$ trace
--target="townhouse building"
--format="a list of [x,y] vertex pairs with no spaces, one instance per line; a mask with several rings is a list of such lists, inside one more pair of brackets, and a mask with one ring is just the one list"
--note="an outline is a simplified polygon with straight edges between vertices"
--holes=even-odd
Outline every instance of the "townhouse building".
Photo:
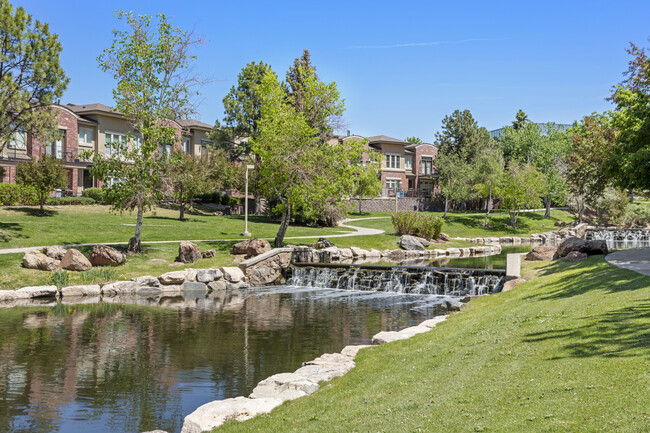
[[[84,189],[92,187],[101,187],[101,182],[91,176],[92,161],[82,155],[87,151],[94,152],[109,156],[114,152],[115,145],[127,143],[127,136],[135,137],[132,145],[136,145],[140,138],[138,132],[134,130],[128,120],[120,113],[103,104],[95,103],[84,105],[54,105],[58,126],[59,137],[51,143],[41,143],[32,133],[20,131],[15,133],[14,137],[0,154],[0,165],[5,173],[1,180],[6,183],[15,183],[16,166],[20,163],[32,159],[37,159],[43,155],[50,155],[60,160],[68,175],[69,183],[67,187],[55,194],[75,196],[82,194]],[[199,157],[206,157],[210,143],[208,136],[212,126],[193,119],[170,121],[170,125],[177,130],[178,142],[161,146],[159,151],[169,153],[173,148],[182,149],[185,153]]]

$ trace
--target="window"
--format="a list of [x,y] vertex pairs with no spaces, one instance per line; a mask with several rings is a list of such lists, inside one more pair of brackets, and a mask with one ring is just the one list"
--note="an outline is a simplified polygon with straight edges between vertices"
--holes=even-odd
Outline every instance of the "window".
[[16,130],[13,134],[11,139],[9,143],[9,148],[20,149],[26,149],[26,135],[24,131]]
[[88,146],[92,145],[93,139],[94,133],[93,135],[93,130],[89,128],[79,128],[78,133],[78,141],[79,145],[84,145]]
[[412,156],[407,155],[407,156],[404,157],[404,168],[407,170],[412,170]]
[[386,157],[386,168],[396,169],[400,169],[400,155],[396,154],[387,154]]
[[126,145],[126,136],[122,134],[112,133],[105,133],[105,152],[106,156],[110,156],[115,153],[120,145]]
[[172,150],[172,144],[168,144],[164,145],[162,143],[159,147],[158,152],[158,156],[161,158],[165,158],[170,155]]
[[139,135],[135,135],[133,138],[133,142],[134,150],[139,151],[142,145],[142,139]]
[[54,156],[54,158],[58,159],[62,159],[63,157],[65,137],[65,130],[60,129],[58,132],[58,137],[60,137],[45,147],[46,155]]
[[423,156],[421,160],[421,175],[429,175],[433,174],[432,159],[432,157],[428,156]]
[[401,189],[401,180],[399,179],[387,179],[386,182],[386,189],[399,192]]
[[184,141],[184,153],[188,154],[188,156],[191,152],[190,151],[190,140],[189,138],[185,138]]

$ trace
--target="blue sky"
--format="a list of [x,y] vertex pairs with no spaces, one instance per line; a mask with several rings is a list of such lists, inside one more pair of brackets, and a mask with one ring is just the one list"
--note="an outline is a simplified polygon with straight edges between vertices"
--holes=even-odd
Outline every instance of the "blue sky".
[[196,51],[196,71],[214,80],[203,88],[198,119],[211,124],[223,115],[222,99],[236,81],[238,73],[247,62],[260,60],[270,64],[282,78],[291,62],[307,47],[320,78],[336,82],[346,103],[345,124],[352,133],[369,136],[383,134],[399,138],[413,135],[432,142],[444,116],[456,109],[469,109],[480,125],[493,130],[511,122],[518,108],[524,109],[532,121],[570,123],[589,113],[612,108],[606,100],[611,86],[621,80],[629,58],[625,51],[630,41],[648,48],[650,1],[487,2],[483,1],[337,1],[319,2],[131,0],[93,1],[12,0],[13,5],[22,6],[37,19],[49,23],[52,31],[59,34],[64,48],[62,62],[71,82],[61,102],[112,104],[113,78],[97,69],[97,55],[112,42],[111,30],[119,24],[112,14],[116,8],[144,14],[166,13],[173,25],[194,30],[207,42]]

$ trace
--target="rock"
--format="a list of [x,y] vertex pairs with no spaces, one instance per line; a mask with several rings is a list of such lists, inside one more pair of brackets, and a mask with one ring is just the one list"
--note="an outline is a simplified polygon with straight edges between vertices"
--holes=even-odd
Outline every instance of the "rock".
[[416,237],[417,240],[425,247],[431,246],[432,242],[424,238],[420,237]]
[[578,251],[572,251],[566,255],[563,260],[566,262],[577,261],[582,260],[588,257],[589,256],[585,253]]
[[223,400],[217,400],[203,405],[190,414],[185,417],[181,433],[196,433],[209,432],[228,421],[244,421],[261,414],[267,413],[281,404],[283,400],[271,398],[260,398],[252,399],[244,397],[237,397]]
[[608,249],[607,244],[605,240],[591,240],[587,242],[585,254],[589,255],[608,255]]
[[94,266],[120,266],[126,262],[126,255],[114,248],[106,245],[99,244],[94,246],[88,261]]
[[420,333],[428,332],[432,328],[425,326],[416,326],[412,327],[406,328],[400,331],[383,331],[373,336],[372,341],[372,345],[378,345],[391,342],[396,341],[407,339],[412,337]]
[[173,285],[182,284],[186,279],[186,271],[171,271],[173,272],[168,272],[158,277],[161,284],[166,285]]
[[122,281],[106,284],[101,287],[101,291],[102,295],[107,296],[114,296],[128,294],[134,294],[140,286],[137,282],[131,281]]
[[446,241],[451,241],[451,237],[448,234],[444,233],[440,233],[440,235],[438,237],[439,240]]
[[550,246],[536,246],[525,256],[525,260],[532,261],[539,261],[552,260],[556,258],[556,254],[557,248]]
[[351,249],[352,248],[341,248],[343,249],[338,249],[338,256],[340,260],[351,259],[354,257],[353,253]]
[[207,288],[208,286],[208,290],[213,291],[217,291],[226,290],[227,286],[227,282],[224,280],[218,280],[220,281],[215,281],[208,283]]
[[554,224],[554,226],[559,227],[564,227],[569,223],[567,223],[563,221],[556,221]]
[[391,250],[387,257],[390,261],[400,262],[404,260],[406,256],[403,250]]
[[350,249],[354,258],[365,258],[367,255],[367,251],[363,249],[356,247],[350,247]]
[[350,345],[346,346],[342,349],[341,354],[342,354],[349,357],[353,359],[357,356],[359,351],[364,348],[371,347],[371,345]]
[[43,253],[48,257],[58,260],[62,260],[66,252],[67,251],[63,248],[59,246],[49,246],[43,248]]
[[453,256],[460,256],[461,254],[461,250],[458,248],[448,248],[446,251],[446,255]]
[[318,241],[311,245],[312,248],[317,249],[322,249],[331,247],[335,247],[335,245],[330,241],[324,238],[319,238]]
[[235,283],[239,282],[243,280],[245,276],[242,270],[238,267],[223,267],[219,270],[222,272],[223,276],[226,281]]
[[438,324],[444,321],[448,318],[448,315],[444,315],[440,316],[437,316],[431,319],[422,322],[417,326],[421,326],[431,328],[435,327]]
[[259,262],[247,267],[245,273],[248,282],[254,286],[263,286],[273,284],[280,284],[284,283],[284,271],[289,267],[293,253],[291,252],[280,252]]
[[242,281],[237,283],[226,282],[226,289],[231,290],[236,290],[248,288],[250,287],[250,284]]
[[216,253],[216,251],[215,249],[212,249],[208,250],[201,252],[201,258],[203,258],[203,259],[215,257]]
[[563,241],[557,249],[557,253],[559,257],[565,257],[571,252],[575,251],[584,253],[588,255],[607,254],[608,252],[606,241],[602,240],[594,240],[588,241],[574,237],[570,237]]
[[163,259],[151,259],[150,262],[155,263],[164,263],[168,261],[164,259]]
[[185,274],[185,279],[188,281],[192,281],[190,282],[196,281],[197,271],[196,269],[191,268],[187,268],[184,270]]
[[32,269],[36,269],[48,271],[57,270],[60,266],[60,261],[47,256],[39,251],[35,250],[31,250],[24,253],[22,263],[25,268]]
[[182,285],[182,290],[185,291],[207,291],[207,285],[203,283],[199,282],[195,282],[185,281]]
[[198,246],[192,242],[186,241],[182,241],[179,246],[178,261],[184,263],[192,263],[202,258],[202,256]]
[[0,289],[0,303],[5,302],[10,302],[15,300],[16,298],[15,291],[13,290],[6,290]]
[[58,290],[56,286],[51,285],[49,286],[30,286],[21,288],[14,291],[15,299],[26,299],[41,298],[54,297],[58,296]]
[[67,250],[60,264],[61,268],[68,270],[75,271],[85,271],[91,268],[93,266],[88,259],[79,251],[71,248]]
[[207,283],[221,279],[223,275],[221,271],[217,269],[203,269],[197,270],[196,277],[196,281],[203,283]]
[[271,250],[271,246],[269,242],[263,239],[252,238],[238,243],[233,245],[232,252],[233,255],[244,255],[248,257],[253,257]]
[[269,377],[263,381],[259,382],[249,397],[253,399],[264,398],[276,398],[282,401],[293,400],[316,392],[319,388],[319,384],[302,376],[293,373],[281,373]]
[[446,310],[451,311],[460,311],[462,304],[461,302],[453,301],[445,301],[441,304]]
[[136,277],[131,279],[131,281],[135,282],[139,285],[145,287],[158,287],[160,286],[160,282],[158,278],[157,277],[149,276],[143,276],[141,277]]
[[101,294],[101,289],[99,285],[79,285],[77,286],[69,286],[61,288],[61,296],[66,297],[70,297],[77,296],[75,297],[90,296],[97,296]]
[[303,263],[308,263],[312,262],[313,254],[312,247],[308,246],[298,246],[294,248],[292,255],[292,260],[296,262]]
[[366,252],[366,257],[369,258],[377,258],[381,257],[382,253],[382,252],[374,248]]
[[135,293],[139,296],[144,297],[153,297],[161,295],[163,292],[161,288],[159,287],[144,286],[138,288]]
[[408,235],[401,235],[399,242],[399,246],[405,250],[413,250],[422,251],[425,249],[421,242],[416,237]]
[[526,281],[522,278],[517,278],[505,282],[502,289],[502,292],[506,292],[511,290],[516,286]]
[[311,361],[305,362],[302,367],[295,371],[295,374],[302,376],[317,383],[323,381],[330,381],[336,378],[344,375],[355,366],[354,360],[348,356],[338,353],[333,354],[325,354]]

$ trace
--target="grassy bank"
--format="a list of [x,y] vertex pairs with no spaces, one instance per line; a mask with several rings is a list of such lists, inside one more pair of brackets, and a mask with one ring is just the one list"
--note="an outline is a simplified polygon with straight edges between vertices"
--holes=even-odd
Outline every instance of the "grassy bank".
[[462,432],[475,431],[498,432],[638,432],[650,430],[650,414],[647,403],[650,392],[650,279],[635,273],[611,267],[600,256],[576,263],[543,262],[525,265],[524,274],[533,279],[511,291],[471,301],[468,310],[455,315],[432,331],[407,340],[361,351],[356,368],[310,397],[288,402],[271,413],[244,423],[230,422],[219,432],[362,432]]

